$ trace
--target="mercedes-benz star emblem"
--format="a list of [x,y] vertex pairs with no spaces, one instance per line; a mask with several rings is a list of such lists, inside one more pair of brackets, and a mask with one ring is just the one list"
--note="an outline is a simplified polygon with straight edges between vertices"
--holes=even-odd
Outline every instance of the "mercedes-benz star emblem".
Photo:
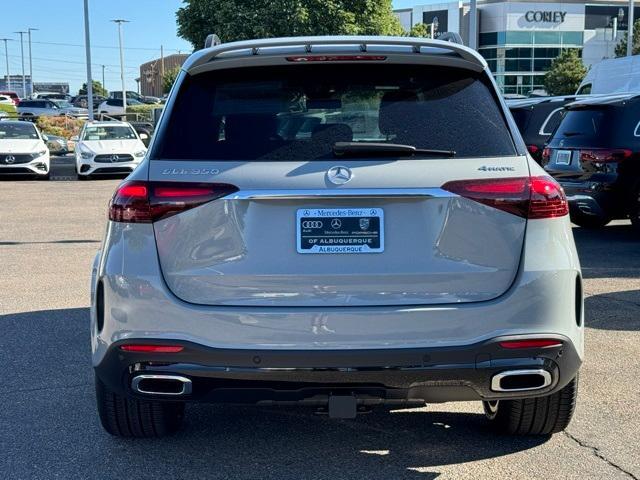
[[335,229],[340,229],[342,225],[341,220],[337,218],[333,218],[331,222],[331,227]]
[[119,160],[119,155],[115,154],[111,156],[111,162],[118,162]]
[[327,179],[332,183],[337,185],[341,185],[347,183],[352,179],[353,175],[350,169],[344,166],[335,166],[330,168],[327,172]]
[[13,155],[9,155],[5,157],[5,162],[8,164],[13,164],[15,161],[15,157]]

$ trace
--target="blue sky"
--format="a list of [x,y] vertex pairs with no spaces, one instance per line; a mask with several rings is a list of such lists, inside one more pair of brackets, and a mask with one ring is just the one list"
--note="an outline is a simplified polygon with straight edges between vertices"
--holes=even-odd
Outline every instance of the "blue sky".
[[[100,81],[102,77],[102,64],[106,65],[105,82],[108,89],[117,89],[120,84],[117,26],[108,20],[122,17],[132,22],[124,25],[125,65],[125,75],[128,89],[135,89],[135,79],[139,74],[139,64],[160,57],[160,45],[164,46],[165,54],[191,51],[191,45],[176,35],[175,13],[183,0],[89,0],[92,51],[93,77]],[[32,32],[33,81],[68,81],[74,94],[86,78],[84,46],[83,0],[11,0],[11,11],[0,18],[0,38],[15,38],[8,46],[11,75],[22,73],[19,36],[13,32],[33,27],[40,30]],[[401,8],[417,4],[432,3],[437,0],[393,0],[394,8]],[[0,75],[4,76],[6,72],[3,44],[0,44]],[[26,36],[25,34],[25,73],[29,73]]]

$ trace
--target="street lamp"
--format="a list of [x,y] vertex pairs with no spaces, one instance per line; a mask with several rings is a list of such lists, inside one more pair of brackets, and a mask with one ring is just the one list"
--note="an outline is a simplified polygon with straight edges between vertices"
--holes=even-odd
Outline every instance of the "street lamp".
[[32,50],[31,33],[32,31],[36,31],[39,29],[30,27],[27,29],[28,35],[28,43],[29,65],[29,69],[31,84],[31,92],[33,95],[34,89],[33,73],[32,66]]
[[87,95],[88,117],[89,121],[94,121],[93,94],[91,64],[90,38],[89,21],[89,13],[88,0],[84,0],[84,17],[85,39],[87,78]]
[[12,39],[6,38],[1,38],[0,41],[4,41],[5,49],[6,66],[7,76],[7,82],[6,86],[7,90],[11,90],[11,84],[9,66],[8,52],[7,43],[8,41],[12,41]]
[[13,32],[20,35],[21,52],[22,72],[22,97],[26,99],[26,81],[25,72],[24,55],[24,51],[23,34],[28,33],[24,31],[16,31],[18,32]]
[[123,113],[126,115],[127,102],[126,93],[124,71],[123,42],[122,31],[122,23],[129,23],[129,21],[124,19],[114,19],[110,21],[118,25],[119,44],[120,56],[120,63],[121,77],[122,89],[123,109]]

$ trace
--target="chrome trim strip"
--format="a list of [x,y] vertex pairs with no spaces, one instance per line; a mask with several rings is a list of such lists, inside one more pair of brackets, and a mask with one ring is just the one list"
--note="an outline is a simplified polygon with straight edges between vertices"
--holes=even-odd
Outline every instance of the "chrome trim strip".
[[[543,369],[528,369],[524,370],[512,370],[499,373],[493,376],[491,382],[491,390],[498,392],[512,392],[538,390],[548,387],[552,382],[552,377],[550,373]],[[503,378],[515,376],[521,376],[524,375],[541,375],[544,379],[542,386],[513,389],[505,389],[501,387],[501,381]]]
[[[165,375],[144,374],[138,375],[133,378],[131,384],[131,388],[136,392],[144,394],[148,394],[170,396],[189,395],[192,391],[192,384],[191,380],[185,377],[173,375]],[[147,379],[156,380],[170,380],[177,381],[182,383],[182,391],[174,393],[168,392],[158,392],[142,390],[139,386],[140,382]]]
[[394,188],[366,189],[341,189],[319,189],[297,190],[243,190],[227,195],[222,199],[231,200],[253,200],[276,199],[300,199],[335,198],[382,198],[389,197],[412,198],[444,198],[457,197],[458,195],[439,188],[418,188],[398,189]]

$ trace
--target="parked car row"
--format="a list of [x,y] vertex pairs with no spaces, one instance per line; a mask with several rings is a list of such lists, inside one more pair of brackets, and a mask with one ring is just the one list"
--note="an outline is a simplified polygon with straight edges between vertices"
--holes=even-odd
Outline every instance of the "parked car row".
[[630,219],[633,225],[640,231],[640,93],[624,93],[607,95],[552,97],[541,99],[516,100],[507,102],[531,156],[564,187],[569,203],[571,219],[575,224],[587,228],[598,228],[604,226],[614,219]]
[[[76,171],[78,179],[83,180],[106,174],[129,174],[136,168],[146,154],[147,148],[138,131],[149,138],[151,134],[147,123],[135,128],[127,122],[86,122],[78,136],[71,139],[75,144]],[[47,180],[50,176],[50,154],[62,155],[70,152],[69,143],[62,137],[42,134],[34,123],[20,120],[2,120],[0,124],[0,176],[4,177],[12,175],[28,175]]]

